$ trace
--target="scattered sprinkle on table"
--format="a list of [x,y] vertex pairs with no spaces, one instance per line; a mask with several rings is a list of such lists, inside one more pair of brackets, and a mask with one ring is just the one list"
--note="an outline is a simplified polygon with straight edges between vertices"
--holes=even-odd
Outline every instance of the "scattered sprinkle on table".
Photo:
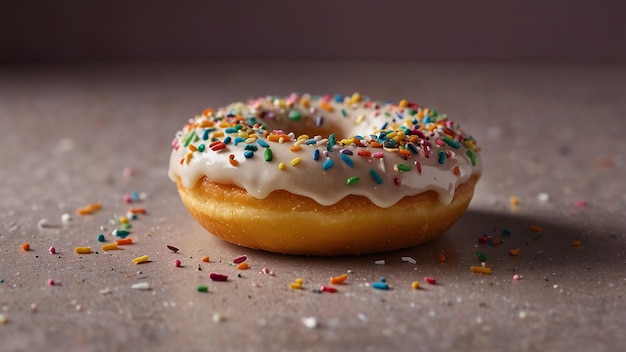
[[372,284],[372,288],[380,290],[388,290],[389,288],[389,286],[387,282],[385,277],[381,277],[380,280],[373,283]]
[[127,238],[121,239],[116,240],[115,243],[118,245],[129,245],[133,243],[133,242],[132,238],[128,237]]
[[177,267],[181,267],[181,265],[182,265],[180,260],[179,259],[175,259],[177,260],[174,260],[174,266]]
[[424,277],[424,281],[429,284],[434,285],[436,284],[436,279],[431,277]]
[[417,288],[418,290],[420,285],[418,281],[413,281],[411,285],[412,288],[417,290]]
[[148,255],[142,255],[144,256],[137,257],[132,260],[132,261],[134,264],[138,264],[145,263],[149,261],[149,259]]
[[23,243],[22,242],[21,249],[25,251],[29,251],[30,249],[30,244],[27,242]]
[[511,256],[515,256],[519,255],[520,251],[520,249],[518,248],[513,248],[515,249],[510,249],[509,251],[509,255]]
[[52,254],[56,254],[56,248],[54,246],[50,246],[49,249],[49,253]]
[[179,251],[179,248],[169,245],[166,245],[168,249],[175,253]]
[[376,260],[374,263],[377,265],[385,265],[386,261],[385,263],[385,260],[381,260],[383,259],[379,260]]
[[74,249],[75,253],[80,254],[88,254],[92,253],[92,251],[91,247],[77,247]]
[[119,249],[117,243],[110,243],[102,246],[101,249],[104,251],[117,250]]
[[49,286],[53,286],[55,285],[55,281],[53,279],[49,279],[47,282],[47,283]]
[[342,284],[347,280],[348,276],[347,274],[341,274],[343,275],[332,277],[330,279],[330,283],[333,284]]
[[197,286],[196,290],[198,291],[196,292],[207,293],[208,291],[208,286],[204,285],[199,285],[200,286]]
[[289,288],[292,289],[298,289],[296,290],[302,289],[302,287],[304,280],[301,278],[297,278],[293,281],[295,282],[290,283]]
[[407,256],[403,256],[402,258],[401,256],[401,259],[403,262],[407,262],[411,264],[415,264],[417,263],[415,259],[411,257]]
[[492,274],[492,270],[490,268],[481,266],[471,266],[470,269],[472,273],[491,274]]
[[301,320],[303,325],[308,328],[311,329],[317,328],[319,325],[317,318],[313,317],[306,317]]
[[236,257],[231,261],[235,264],[238,264],[243,262],[247,260],[247,256],[245,255],[240,255]]
[[150,284],[147,282],[139,282],[141,283],[136,283],[132,285],[131,284],[131,289],[138,290],[150,290]]
[[571,246],[576,248],[581,247],[582,243],[581,241],[576,239],[572,242]]
[[240,270],[247,270],[249,268],[249,264],[246,262],[242,262],[238,264],[237,269]]
[[226,281],[228,280],[228,276],[223,274],[213,272],[209,274],[209,278],[213,281]]
[[205,256],[201,259],[203,263],[204,262],[208,262],[210,261],[210,257],[209,256]]

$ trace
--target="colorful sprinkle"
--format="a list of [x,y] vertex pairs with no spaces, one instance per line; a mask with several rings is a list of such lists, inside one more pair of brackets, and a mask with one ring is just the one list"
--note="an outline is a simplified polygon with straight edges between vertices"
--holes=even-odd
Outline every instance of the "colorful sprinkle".
[[347,280],[348,276],[348,274],[341,274],[343,275],[332,277],[330,279],[330,283],[333,284],[342,284]]
[[383,179],[382,178],[378,173],[377,171],[372,168],[370,168],[369,172],[372,178],[377,184],[381,184],[383,183]]
[[132,258],[132,263],[136,264],[140,264],[145,263],[149,261],[149,259],[148,255],[142,255],[144,256],[137,257],[133,259]]
[[325,171],[326,171],[334,166],[334,161],[331,159],[326,159],[322,165],[322,169]]
[[175,259],[174,262],[174,266],[177,267],[181,267],[182,264],[180,260],[179,259]]
[[166,246],[170,251],[174,252],[178,252],[179,250],[180,249],[171,245],[166,245]]
[[348,185],[352,185],[357,184],[360,180],[361,179],[357,176],[351,176],[353,177],[349,177],[346,181],[347,186]]
[[482,266],[471,266],[470,269],[472,273],[491,274],[492,274],[492,270],[490,268]]
[[268,148],[264,150],[264,159],[267,163],[268,162],[272,161],[273,157],[272,152],[272,150]]
[[75,247],[74,251],[78,254],[88,254],[92,253],[91,247]]
[[424,281],[429,284],[431,285],[435,285],[436,283],[436,279],[431,277],[424,277]]
[[133,242],[132,238],[128,237],[127,238],[121,239],[116,240],[115,243],[118,245],[129,245],[133,243]]
[[118,250],[118,244],[116,243],[110,243],[102,246],[101,248],[103,251]]
[[52,247],[49,247],[49,253],[52,254],[56,254],[56,250],[54,246],[50,246]]
[[24,243],[22,243],[21,247],[23,251],[29,251],[30,249],[30,244],[26,242]]
[[207,293],[209,289],[208,286],[204,285],[199,285],[196,287],[196,291],[202,293]]
[[209,278],[213,281],[226,281],[228,280],[228,276],[223,274],[213,272],[209,274]]

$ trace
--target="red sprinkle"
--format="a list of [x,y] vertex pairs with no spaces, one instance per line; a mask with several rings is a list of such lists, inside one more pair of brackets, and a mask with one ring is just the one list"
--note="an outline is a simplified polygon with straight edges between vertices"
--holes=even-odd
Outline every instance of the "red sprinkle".
[[436,284],[436,279],[431,277],[424,277],[424,281],[429,284],[434,285]]
[[53,279],[49,279],[48,281],[48,285],[50,286],[54,286],[55,285],[55,281]]
[[337,291],[337,289],[333,287],[322,285],[320,288],[321,291],[323,292],[336,293]]
[[178,259],[177,258],[174,262],[174,266],[177,267],[181,267],[181,261]]
[[228,276],[226,275],[212,272],[212,273],[209,274],[209,278],[214,281],[226,281],[228,280]]
[[56,252],[56,250],[54,246],[50,246],[52,247],[49,247],[49,253],[51,254],[55,254]]
[[178,252],[179,250],[178,248],[170,245],[167,245],[167,248],[174,252]]
[[243,262],[247,260],[247,256],[245,255],[239,255],[232,260],[234,264],[238,264]]

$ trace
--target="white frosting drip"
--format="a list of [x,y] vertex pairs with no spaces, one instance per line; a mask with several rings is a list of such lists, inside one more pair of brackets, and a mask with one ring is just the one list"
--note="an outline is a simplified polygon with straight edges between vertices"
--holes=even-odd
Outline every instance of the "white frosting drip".
[[[440,202],[448,205],[453,198],[456,187],[482,171],[482,162],[472,139],[461,132],[446,118],[426,109],[402,102],[397,105],[371,102],[355,95],[338,102],[333,99],[311,97],[307,94],[300,96],[293,95],[284,99],[262,98],[246,103],[236,103],[217,111],[214,116],[198,115],[175,137],[169,167],[169,177],[174,181],[180,178],[184,187],[191,188],[205,175],[211,182],[235,185],[244,189],[254,197],[262,199],[275,190],[283,190],[310,198],[322,205],[332,205],[349,195],[358,195],[366,197],[379,207],[390,207],[403,198],[431,190],[438,193]],[[317,136],[315,144],[300,143],[301,150],[291,151],[298,135],[291,133],[291,140],[283,143],[269,141],[258,128],[255,134],[261,142],[248,137],[234,145],[238,134],[219,126],[229,113],[245,118],[254,117],[271,132],[275,130],[309,132],[309,143],[313,143],[314,135],[325,130],[337,132],[336,144],[328,151],[325,142],[327,135]],[[398,130],[392,125],[405,126],[418,122],[430,145],[429,153],[417,142],[407,158],[395,148],[375,148],[368,144],[377,140],[381,130],[387,131]],[[209,147],[215,133],[225,132],[222,137],[219,133],[214,139],[221,141],[230,136],[231,140],[224,149],[214,151]],[[343,136],[363,136],[363,142],[340,145]],[[245,145],[251,145],[257,149],[250,158],[244,157]],[[216,130],[208,132],[209,139],[203,140],[204,129],[214,121]],[[341,149],[352,151],[352,155],[343,157],[352,161],[352,167],[341,158]],[[265,144],[272,152],[272,161],[264,160]],[[205,151],[191,151],[188,146],[198,146],[205,144]],[[323,164],[328,159],[332,160],[333,166],[324,171]],[[323,116],[323,123],[316,127],[317,116]],[[440,161],[440,151],[449,153],[445,159]],[[314,160],[314,150],[319,150],[319,160]],[[370,152],[370,156],[358,155],[359,151]],[[409,142],[407,138],[399,138],[399,144]],[[231,153],[238,165],[232,165],[230,157]],[[347,180],[355,180],[355,175],[359,180],[349,185]],[[300,161],[292,166],[292,160],[299,157]],[[442,143],[447,132],[448,143]],[[252,135],[253,129],[248,128],[246,132]],[[279,163],[284,163],[285,167],[280,170]],[[196,136],[188,136],[193,129]],[[444,121],[435,125],[435,121]]]

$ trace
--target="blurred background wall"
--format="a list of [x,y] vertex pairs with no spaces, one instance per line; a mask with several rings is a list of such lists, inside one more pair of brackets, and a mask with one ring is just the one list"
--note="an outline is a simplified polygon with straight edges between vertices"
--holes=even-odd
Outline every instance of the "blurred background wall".
[[597,0],[509,1],[504,0],[462,1],[386,1],[382,0],[340,1],[298,1],[294,0],[260,1],[140,0],[136,1],[92,0],[60,1],[0,0],[0,62],[150,61],[261,60],[355,60],[535,61],[587,63],[607,63],[626,62],[626,1]]

